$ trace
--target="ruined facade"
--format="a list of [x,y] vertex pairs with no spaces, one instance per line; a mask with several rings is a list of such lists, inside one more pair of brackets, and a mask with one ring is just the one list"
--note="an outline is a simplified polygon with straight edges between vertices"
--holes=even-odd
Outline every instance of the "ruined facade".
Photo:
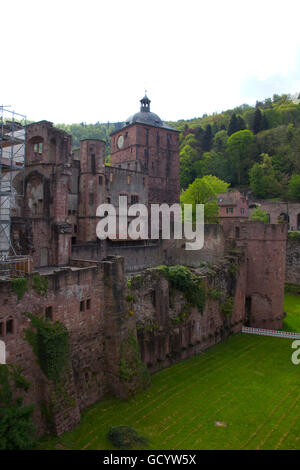
[[[65,373],[65,387],[69,400],[52,409],[51,430],[58,434],[70,429],[80,420],[80,411],[109,393],[126,399],[149,383],[143,366],[153,371],[202,351],[231,334],[240,331],[243,324],[272,328],[281,328],[285,269],[286,224],[264,226],[260,223],[228,219],[219,225],[206,225],[205,230],[205,243],[202,251],[186,251],[184,240],[98,240],[96,234],[96,209],[100,203],[108,202],[118,206],[119,195],[127,195],[129,203],[179,202],[179,164],[178,133],[164,124],[150,109],[150,102],[146,96],[141,102],[141,111],[127,120],[124,126],[112,134],[111,166],[105,165],[105,142],[96,139],[83,140],[79,149],[72,152],[71,136],[46,121],[30,124],[27,128],[27,141],[25,179],[25,197],[16,201],[12,221],[12,241],[16,250],[32,259],[31,270],[26,276],[26,285],[23,292],[16,291],[11,280],[0,279],[0,339],[5,342],[8,362],[20,365],[32,385],[27,403],[36,403],[35,418],[42,433],[48,426],[42,411],[50,407],[53,386],[38,365],[31,347],[24,338],[24,330],[29,324],[25,311],[65,324],[69,332],[71,349],[69,365]],[[181,291],[172,290],[168,281],[158,269],[159,265],[185,265],[203,281],[206,299],[201,309],[188,305]],[[42,278],[47,288],[41,292],[36,285]]]

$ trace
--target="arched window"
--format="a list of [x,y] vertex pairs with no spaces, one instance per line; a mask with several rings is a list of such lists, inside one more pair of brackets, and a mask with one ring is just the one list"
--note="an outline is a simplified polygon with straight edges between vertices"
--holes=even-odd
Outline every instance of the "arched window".
[[284,213],[281,213],[279,216],[277,221],[279,222],[277,223],[289,223],[289,218],[288,214]]

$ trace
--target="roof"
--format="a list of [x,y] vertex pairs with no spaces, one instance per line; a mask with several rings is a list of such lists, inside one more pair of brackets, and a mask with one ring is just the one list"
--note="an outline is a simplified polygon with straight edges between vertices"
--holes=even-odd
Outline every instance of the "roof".
[[222,193],[218,195],[218,205],[221,206],[236,206],[239,199],[245,199],[241,194],[240,192],[236,191],[232,191],[227,193]]
[[133,124],[145,124],[150,126],[155,127],[172,130],[172,131],[179,132],[179,131],[164,123],[158,115],[150,111],[150,99],[146,95],[140,100],[141,104],[140,111],[128,117],[121,127],[113,131],[110,135]]

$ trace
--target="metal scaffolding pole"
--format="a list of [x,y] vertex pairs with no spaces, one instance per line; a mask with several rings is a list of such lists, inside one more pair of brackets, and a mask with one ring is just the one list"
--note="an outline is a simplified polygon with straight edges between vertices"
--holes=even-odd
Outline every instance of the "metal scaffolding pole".
[[[12,111],[6,106],[0,105],[0,278],[15,277],[19,277],[25,270],[26,257],[16,253],[11,241],[11,223],[12,211],[20,197],[24,197],[25,156],[26,146],[26,116]],[[14,180],[18,175],[18,191],[14,185]]]

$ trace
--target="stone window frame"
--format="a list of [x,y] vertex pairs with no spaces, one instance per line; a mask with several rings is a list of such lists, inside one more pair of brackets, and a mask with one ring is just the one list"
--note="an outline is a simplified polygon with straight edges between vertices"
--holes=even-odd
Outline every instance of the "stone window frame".
[[[5,321],[5,335],[3,336],[10,336],[15,335],[16,331],[16,327],[15,320],[12,316],[8,316]],[[8,322],[11,326],[9,329],[12,331],[8,332]]]
[[[130,197],[130,203],[131,205],[136,204],[140,203],[139,202],[139,195],[134,193],[135,194],[131,194]],[[133,200],[133,198],[135,199],[137,200]]]
[[43,142],[41,141],[42,142],[37,142],[33,144],[34,152],[34,154],[42,155],[43,151]]
[[53,320],[53,307],[52,305],[50,306],[45,307],[45,311],[44,313],[46,318],[51,320],[52,322]]

